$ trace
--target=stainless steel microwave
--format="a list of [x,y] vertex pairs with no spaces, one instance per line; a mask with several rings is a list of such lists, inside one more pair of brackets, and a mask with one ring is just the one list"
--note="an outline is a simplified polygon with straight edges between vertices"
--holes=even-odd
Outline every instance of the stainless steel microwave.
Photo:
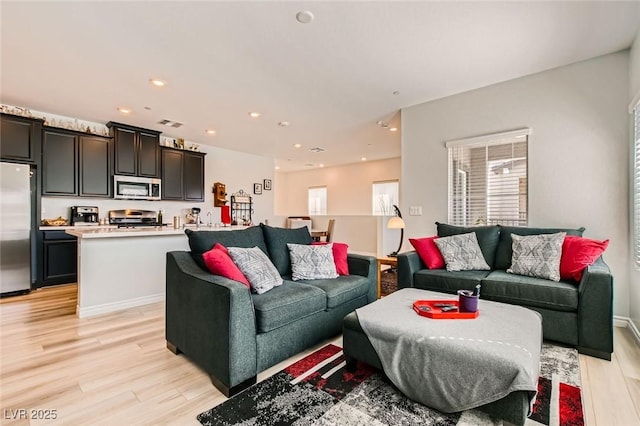
[[153,178],[138,177],[114,175],[114,198],[119,199],[159,200],[161,199],[161,179]]

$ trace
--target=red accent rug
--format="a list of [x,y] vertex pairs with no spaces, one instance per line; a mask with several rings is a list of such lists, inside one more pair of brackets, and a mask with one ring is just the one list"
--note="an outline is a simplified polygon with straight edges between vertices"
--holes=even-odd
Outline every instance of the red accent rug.
[[[405,397],[377,370],[360,362],[354,374],[346,371],[342,349],[334,345],[327,345],[270,377],[208,411],[198,414],[197,419],[204,425],[439,425],[502,425],[502,420],[492,418],[478,410],[470,410],[459,413],[447,414],[428,408]],[[532,415],[526,421],[527,426],[547,425],[554,426],[583,426],[584,422],[580,387],[578,355],[575,349],[546,344],[542,348],[538,392]]]

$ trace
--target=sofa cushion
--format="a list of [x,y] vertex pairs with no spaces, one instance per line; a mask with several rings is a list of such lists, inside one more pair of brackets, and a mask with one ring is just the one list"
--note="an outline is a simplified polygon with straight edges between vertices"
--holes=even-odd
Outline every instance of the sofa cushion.
[[595,262],[602,254],[608,246],[609,240],[600,241],[591,239],[573,236],[567,236],[564,240],[562,250],[562,255],[560,265],[560,275],[562,279],[571,279],[580,282],[585,268]]
[[220,231],[194,231],[190,229],[185,230],[191,250],[191,254],[196,263],[205,270],[207,269],[202,258],[203,253],[213,248],[216,243],[219,243],[226,247],[241,247],[248,248],[258,246],[263,252],[268,253],[262,231],[260,227],[255,226],[242,230]]
[[313,240],[307,227],[291,229],[272,227],[261,223],[261,227],[264,232],[264,238],[270,259],[276,267],[281,276],[291,275],[291,265],[289,251],[287,245],[288,243],[309,245]]
[[544,279],[532,277],[510,274],[503,271],[497,270],[492,272],[482,282],[481,297],[500,302],[519,305],[545,308],[553,310],[568,311],[577,311],[579,296],[575,285],[565,281],[556,282]]
[[333,255],[332,243],[325,245],[309,245],[291,244],[287,244],[289,249],[292,272],[292,279],[295,281],[309,279],[332,279],[338,276]]
[[512,239],[511,234],[522,235],[522,236],[542,234],[551,234],[560,232],[564,232],[568,235],[582,236],[585,228],[572,229],[550,228],[540,228],[518,227],[504,226],[500,225],[499,241],[496,252],[495,261],[493,269],[507,270],[511,266],[512,260]]
[[430,237],[416,239],[410,238],[409,241],[415,249],[423,263],[430,269],[441,269],[445,268],[445,262],[441,252],[433,240],[440,238],[436,236]]
[[248,288],[250,288],[250,284],[246,277],[234,262],[230,256],[228,250],[223,245],[216,243],[212,249],[204,253],[203,254],[203,261],[210,272],[215,275],[219,275],[243,283]]
[[414,287],[422,289],[431,290],[446,293],[456,293],[459,289],[474,290],[477,284],[481,284],[482,279],[489,275],[490,271],[466,271],[450,272],[440,269],[431,270],[427,269],[418,270],[414,275]]
[[467,227],[457,226],[436,222],[438,236],[443,237],[454,235],[463,234],[471,232],[475,232],[477,237],[478,243],[485,259],[490,268],[494,268],[495,257],[496,249],[498,245],[500,228],[497,226],[481,226]]
[[340,276],[334,279],[307,280],[303,281],[306,284],[311,285],[320,289],[326,294],[326,300],[327,308],[333,308],[343,304],[359,297],[367,294],[369,287],[369,280],[365,277],[357,275],[350,275],[348,276]]
[[484,258],[481,250],[478,244],[477,237],[473,231],[469,233],[456,235],[445,237],[441,237],[434,241],[442,254],[445,261],[447,271],[480,270],[489,270],[490,268]]
[[258,294],[264,293],[277,286],[282,285],[283,280],[265,253],[257,247],[249,248],[230,247],[228,250],[231,258],[250,283],[251,290]]
[[505,272],[509,273],[548,279],[554,281],[560,281],[560,262],[562,251],[563,243],[566,233],[560,232],[561,233],[524,236],[512,234],[513,247],[512,266]]
[[[349,275],[348,260],[348,244],[344,243],[332,242],[332,249],[336,270],[339,275]],[[312,242],[312,245],[326,245],[330,243],[324,242]]]
[[326,309],[326,293],[317,287],[298,282],[284,281],[283,285],[274,288],[270,291],[259,295],[253,293],[252,296],[256,319],[256,328],[259,333],[267,332],[294,322],[302,318],[324,310]]

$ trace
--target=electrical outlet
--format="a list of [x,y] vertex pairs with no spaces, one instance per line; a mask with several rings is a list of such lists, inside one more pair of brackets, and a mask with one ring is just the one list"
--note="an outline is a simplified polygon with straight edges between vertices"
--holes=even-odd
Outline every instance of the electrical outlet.
[[410,209],[409,214],[412,216],[421,216],[422,214],[422,206],[410,206]]

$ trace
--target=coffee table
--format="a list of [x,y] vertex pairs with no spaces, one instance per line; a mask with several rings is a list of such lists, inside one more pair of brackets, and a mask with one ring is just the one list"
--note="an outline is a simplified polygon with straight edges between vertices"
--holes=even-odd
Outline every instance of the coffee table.
[[[368,309],[369,314],[382,318],[391,318],[391,323],[394,317],[404,318],[400,325],[396,323],[388,325],[394,328],[392,334],[418,336],[413,338],[427,341],[439,334],[452,334],[452,329],[474,328],[476,337],[478,326],[491,328],[490,338],[496,340],[494,336],[499,335],[502,326],[507,334],[510,318],[497,319],[496,311],[502,316],[506,314],[517,315],[519,311],[525,308],[482,300],[479,301],[480,314],[478,318],[469,320],[448,320],[420,317],[412,311],[412,304],[414,300],[435,299],[457,299],[453,295],[409,288],[400,290],[361,309]],[[384,371],[383,364],[372,342],[365,332],[356,311],[346,316],[343,322],[343,347],[348,369],[354,369],[357,359]],[[514,391],[499,399],[473,408],[481,410],[492,416],[517,425],[524,425],[531,406],[531,391]],[[456,341],[464,338],[446,337],[452,340],[452,344],[458,344],[455,348],[455,356],[451,356],[452,362],[461,362],[461,356],[464,362],[475,363],[473,357],[477,355],[477,348],[469,352],[469,359],[464,360],[464,352]],[[540,344],[532,355],[535,361],[539,360],[542,336],[541,320],[531,323],[531,330],[523,330],[522,334],[539,335]],[[414,322],[406,327],[411,327],[411,333],[405,333],[396,327],[404,327],[403,322],[410,323],[405,308],[418,319],[423,321],[417,328]],[[412,359],[399,359],[400,364],[411,363]],[[468,326],[463,323],[466,321],[483,321]],[[479,384],[487,378],[479,374],[477,378]],[[438,340],[438,351],[447,351],[442,346]],[[466,391],[462,388],[456,389],[456,393]],[[517,345],[512,339],[510,344]],[[537,370],[534,378],[537,380]],[[434,372],[430,371],[431,378]],[[477,336],[480,341],[482,336]],[[525,316],[529,314],[527,309]],[[456,365],[450,367],[455,369]]]

